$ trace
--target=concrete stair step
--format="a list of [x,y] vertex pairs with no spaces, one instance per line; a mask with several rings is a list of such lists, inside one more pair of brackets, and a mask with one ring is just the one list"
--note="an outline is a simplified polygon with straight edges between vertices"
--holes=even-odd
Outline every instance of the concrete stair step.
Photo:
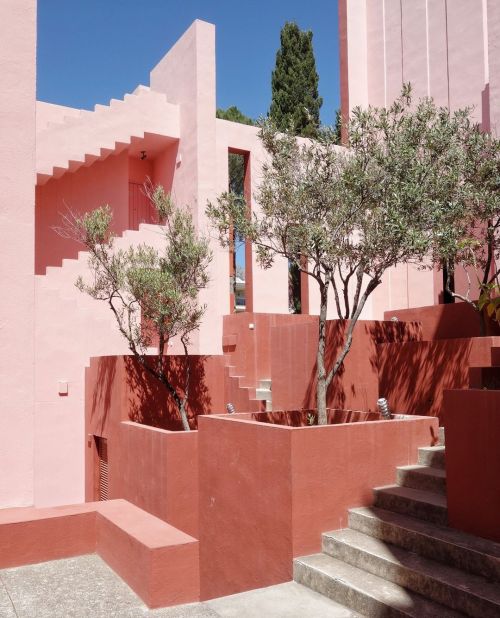
[[436,446],[432,447],[422,447],[418,449],[418,462],[420,465],[443,469],[445,469],[445,446]]
[[349,527],[362,533],[411,551],[428,558],[487,578],[494,581],[500,582],[500,544],[467,534],[448,527],[443,527],[400,514],[372,507],[364,507],[349,510]]
[[272,393],[269,389],[257,388],[256,391],[256,398],[260,400],[272,401]]
[[439,434],[438,432],[439,438],[439,444],[440,446],[444,446],[445,444],[445,430],[444,426],[440,426],[442,427],[439,427]]
[[375,502],[375,506],[379,508],[404,514],[438,524],[443,525],[447,525],[447,510],[446,497],[440,494],[422,490],[392,485],[374,489]]
[[259,380],[259,387],[260,389],[264,389],[271,390],[272,380],[270,379],[263,379]]
[[498,618],[500,614],[500,586],[496,583],[488,582],[486,579],[434,561],[394,545],[389,544],[355,530],[345,529],[323,535],[323,551],[334,558],[400,585],[450,608],[476,618]]
[[356,611],[365,616],[375,617],[400,618],[406,617],[417,618],[463,618],[463,614],[427,599],[417,593],[408,590],[399,585],[372,574],[322,553],[294,559],[294,580]]
[[446,494],[446,472],[442,469],[419,465],[411,465],[409,466],[401,466],[396,469],[397,475],[397,483],[399,485],[411,488],[431,491],[442,494]]

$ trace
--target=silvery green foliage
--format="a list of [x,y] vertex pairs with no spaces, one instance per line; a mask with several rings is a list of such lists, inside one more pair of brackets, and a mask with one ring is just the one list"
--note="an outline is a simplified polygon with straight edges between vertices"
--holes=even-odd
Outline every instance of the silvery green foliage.
[[[261,267],[269,268],[277,255],[287,257],[317,282],[320,293],[319,342],[317,359],[318,381],[317,403],[320,423],[326,422],[326,390],[341,366],[351,346],[353,329],[369,296],[381,282],[386,269],[402,263],[414,263],[423,266],[458,237],[452,223],[456,217],[471,222],[470,215],[464,213],[471,200],[481,203],[474,192],[470,178],[479,171],[478,157],[483,151],[483,138],[470,121],[468,109],[451,114],[426,98],[414,105],[411,98],[411,89],[408,84],[390,108],[354,108],[348,126],[349,144],[347,149],[336,146],[338,132],[333,128],[321,129],[317,140],[297,140],[291,132],[279,132],[270,119],[261,122],[260,136],[268,157],[255,198],[260,208],[249,217],[244,199],[231,193],[222,193],[215,204],[208,204],[207,213],[223,245],[229,242],[232,225],[242,235],[253,242]],[[325,326],[330,286],[333,290],[338,317],[349,320],[342,350],[330,367],[325,367]]]
[[[112,215],[109,206],[100,207],[81,216],[66,217],[65,234],[81,241],[89,252],[90,280],[78,279],[76,286],[94,298],[108,303],[115,317],[121,334],[126,338],[131,351],[148,371],[163,383],[179,408],[184,428],[189,429],[185,407],[189,390],[189,372],[185,377],[185,382],[180,391],[168,380],[164,363],[165,347],[170,339],[178,336],[187,355],[190,334],[198,329],[206,308],[198,302],[198,292],[208,285],[208,266],[212,258],[207,238],[197,235],[188,209],[177,208],[161,186],[149,188],[149,195],[164,225],[158,230],[164,237],[164,246],[162,250],[143,244],[124,250],[116,249],[111,229]],[[146,356],[147,348],[156,345],[158,350],[156,361],[152,364]]]

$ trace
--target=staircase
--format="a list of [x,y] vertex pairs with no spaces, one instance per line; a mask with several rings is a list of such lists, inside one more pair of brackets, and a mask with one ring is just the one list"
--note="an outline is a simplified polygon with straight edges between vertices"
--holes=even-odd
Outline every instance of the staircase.
[[294,579],[365,616],[387,617],[442,618],[465,616],[481,618],[498,618],[500,614],[500,545],[447,527],[445,456],[445,446],[419,448],[418,465],[398,467],[397,472],[397,485],[374,488],[374,506],[369,508],[355,508],[349,511],[349,528],[323,534],[322,553],[296,559],[294,563]]
[[267,412],[272,411],[272,400],[271,379],[263,379],[259,381],[257,386],[248,386],[246,376],[237,374],[240,373],[235,365],[231,365],[230,355],[225,352],[226,361],[225,370],[225,380],[226,386],[225,397],[227,402],[234,405],[236,412]]
[[108,106],[96,105],[94,111],[80,110],[75,114],[64,117],[60,122],[50,122],[37,133],[36,167],[37,171],[37,184],[44,184],[52,177],[59,177],[68,171],[74,171],[84,165],[88,165],[111,154],[120,152],[131,145],[135,140],[141,140],[148,134],[173,139],[179,139],[180,135],[178,106],[167,102],[166,96],[145,86],[138,86],[134,93],[125,95],[123,100],[112,100]]

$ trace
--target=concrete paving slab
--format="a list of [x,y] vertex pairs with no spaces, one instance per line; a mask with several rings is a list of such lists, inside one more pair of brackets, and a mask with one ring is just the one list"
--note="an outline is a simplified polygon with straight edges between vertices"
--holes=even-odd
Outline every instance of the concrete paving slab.
[[14,605],[18,618],[109,618],[113,616],[129,618],[147,615],[147,608],[137,596],[96,554],[3,570],[0,574]]
[[225,597],[206,602],[209,607],[213,609],[223,618],[260,618],[270,616],[278,618],[359,618],[358,614],[303,586],[294,582],[282,584]]
[[16,618],[16,616],[13,605],[10,598],[6,588],[0,576],[0,616],[3,618]]
[[94,554],[21,567],[0,570],[0,618],[7,618],[264,618],[357,618],[357,614],[311,590],[293,582],[256,590],[200,603],[150,610],[119,576],[98,556]]

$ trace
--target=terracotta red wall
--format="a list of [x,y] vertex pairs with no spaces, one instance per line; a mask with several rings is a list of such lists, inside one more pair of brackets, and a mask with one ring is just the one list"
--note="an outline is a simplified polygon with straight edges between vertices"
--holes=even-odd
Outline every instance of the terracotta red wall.
[[87,504],[44,509],[24,508],[0,509],[0,569],[71,557],[96,552],[96,512],[95,505]]
[[420,419],[295,428],[246,420],[248,415],[237,417],[200,417],[199,446],[200,476],[200,558],[201,598],[206,599],[287,581],[292,578],[292,558],[298,556],[319,551],[322,532],[347,525],[347,508],[372,504],[372,487],[394,482],[396,465],[416,463],[418,446],[434,444],[437,432],[437,419]]
[[[393,316],[404,322],[420,322],[422,329],[422,340],[427,341],[446,339],[467,338],[480,336],[480,321],[477,313],[468,303],[458,302],[450,304],[438,304],[433,306],[419,307],[410,309],[392,310],[384,313],[384,318],[389,321]],[[500,334],[500,328],[494,323],[488,322],[488,334],[495,335]]]
[[[369,410],[375,410],[378,396],[378,366],[379,362],[377,344],[386,341],[406,341],[420,338],[420,328],[416,323],[406,324],[390,322],[359,321],[355,328],[352,346],[340,373],[330,386],[327,397],[327,407]],[[318,336],[317,318],[310,318],[309,322],[298,324],[288,324],[276,326],[271,332],[271,363],[273,410],[287,410],[316,407],[316,356]],[[330,367],[343,344],[344,323],[337,320],[327,322],[327,362]]]
[[444,393],[444,401],[446,441],[446,462],[448,517],[450,526],[500,543],[500,448],[500,391],[486,390],[471,390],[461,391],[451,390]]
[[197,601],[199,597],[199,544],[197,540],[124,500],[109,501],[42,509],[30,508],[6,509],[0,512],[0,569],[93,553],[100,555],[150,607],[156,607]]
[[452,339],[437,341],[410,342],[401,344],[387,344],[378,346],[379,368],[379,395],[387,398],[393,411],[399,412],[437,416],[444,420],[443,399],[443,390],[467,388],[469,384],[469,367],[477,367],[490,366],[492,358],[492,347],[500,345],[500,337],[485,337],[484,338]]
[[[90,366],[86,371],[86,500],[96,500],[96,470],[98,459],[94,436],[100,436],[108,440],[109,498],[124,498],[193,536],[198,535],[198,432],[170,431],[181,427],[176,410],[163,389],[129,357],[101,357],[92,359]],[[192,393],[194,403],[189,410],[190,415],[211,413],[222,409],[224,370],[223,357],[199,357],[191,356],[193,386]],[[184,358],[166,357],[171,366],[172,376],[183,369]]]
[[[316,318],[306,315],[273,314],[245,312],[223,316],[223,347],[225,355],[230,355],[230,364],[236,367],[237,374],[246,377],[241,382],[241,386],[255,386],[260,379],[270,379],[272,370],[272,359],[274,352],[272,347],[271,334],[273,328],[279,325],[292,324],[302,324],[314,322]],[[250,324],[254,325],[253,329],[248,328]]]

